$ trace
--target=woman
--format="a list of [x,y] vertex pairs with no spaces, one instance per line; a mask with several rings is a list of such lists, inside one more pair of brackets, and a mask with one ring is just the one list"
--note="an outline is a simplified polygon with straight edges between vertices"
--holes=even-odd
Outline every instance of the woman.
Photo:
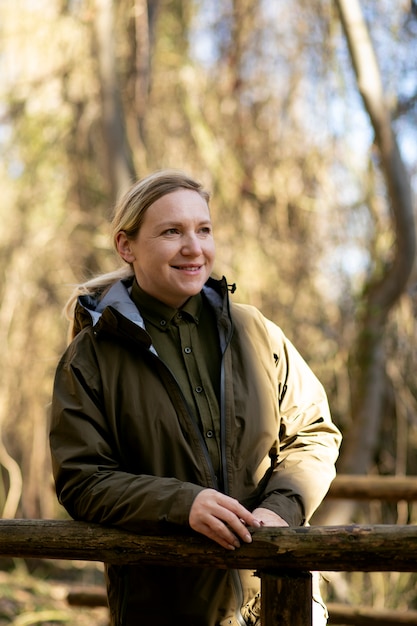
[[[332,423],[323,387],[281,330],[252,306],[231,303],[227,281],[211,278],[215,252],[207,193],[200,184],[181,172],[166,170],[151,175],[133,185],[116,208],[112,231],[116,250],[127,266],[80,286],[73,316],[73,339],[58,365],[54,387],[50,438],[57,497],[73,518],[136,531],[143,520],[188,526],[231,551],[252,540],[247,527],[300,525],[306,523],[325,495],[334,475],[341,434]],[[163,626],[173,623],[194,626],[259,623],[258,579],[249,572],[186,568],[166,568],[110,565],[106,567],[111,623],[116,626]]]

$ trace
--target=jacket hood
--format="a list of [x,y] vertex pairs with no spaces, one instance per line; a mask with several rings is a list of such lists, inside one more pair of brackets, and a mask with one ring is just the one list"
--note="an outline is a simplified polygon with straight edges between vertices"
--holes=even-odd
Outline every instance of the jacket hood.
[[[115,310],[124,317],[145,331],[145,324],[142,315],[131,298],[130,295],[132,287],[133,278],[116,281],[104,295],[99,294],[95,295],[82,295],[78,299],[74,315],[74,337],[84,328],[88,326],[96,326],[102,317],[104,311],[109,307]],[[202,291],[215,311],[217,316],[220,317],[229,310],[228,298],[226,297],[228,289],[233,293],[236,288],[234,284],[229,286],[225,278],[218,280],[210,277],[204,286]]]

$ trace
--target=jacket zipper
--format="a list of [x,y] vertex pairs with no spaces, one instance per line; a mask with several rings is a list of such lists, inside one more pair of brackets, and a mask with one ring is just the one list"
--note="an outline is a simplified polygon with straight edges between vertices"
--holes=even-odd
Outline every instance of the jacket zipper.
[[[218,490],[218,479],[215,474],[211,459],[209,455],[207,447],[199,427],[195,420],[191,411],[190,411],[184,395],[178,382],[173,372],[160,358],[157,354],[149,352],[149,355],[158,362],[159,366],[165,369],[168,375],[170,376],[176,387],[176,391],[180,397],[185,410],[194,431],[197,436],[202,451],[205,459],[214,488]],[[173,401],[174,409],[176,405]]]
[[224,355],[223,353],[221,364],[220,391],[220,439],[221,461],[221,467],[223,486],[223,490],[225,494],[229,494],[229,484],[227,471],[226,452],[226,431],[225,400],[225,376]]
[[[225,494],[229,494],[229,484],[227,471],[226,452],[226,436],[225,427],[226,423],[225,396],[225,370],[224,355],[231,340],[224,338],[224,349],[222,352],[220,390],[220,421],[221,443],[221,457],[223,484],[223,489]],[[247,626],[247,623],[244,619],[241,613],[241,609],[244,601],[242,584],[238,570],[230,569],[230,575],[236,600],[235,618],[240,626]]]
[[227,495],[229,495],[229,489],[230,489],[227,470],[226,447],[226,404],[225,381],[226,377],[225,368],[225,355],[230,343],[231,333],[230,331],[227,336],[222,330],[221,325],[218,325],[220,344],[222,354],[220,376],[220,447],[221,467],[221,471],[223,483],[223,492]]

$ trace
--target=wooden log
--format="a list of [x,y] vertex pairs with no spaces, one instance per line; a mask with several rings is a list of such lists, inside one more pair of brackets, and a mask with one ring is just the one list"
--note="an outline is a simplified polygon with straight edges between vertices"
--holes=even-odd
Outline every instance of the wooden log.
[[67,595],[67,603],[72,606],[95,607],[107,607],[108,605],[106,589],[104,587],[94,586],[87,586],[89,587],[74,588],[69,591]]
[[[417,611],[413,610],[399,610],[377,609],[370,607],[354,607],[340,603],[334,603],[328,602],[327,607],[329,614],[328,625],[365,626],[417,626]],[[98,607],[107,607],[107,597],[105,589],[100,587],[88,587],[81,589],[73,589],[69,591],[67,598],[68,603],[73,606]],[[263,599],[266,593],[270,595],[272,591],[272,597],[268,600],[275,608],[275,602],[276,592],[275,585],[271,584],[266,590],[263,586]],[[292,580],[287,574],[287,579],[290,586],[289,593],[292,594]],[[296,594],[295,601],[295,606],[299,607],[299,599]],[[262,604],[262,610],[268,611],[268,602],[266,605]],[[308,622],[302,623],[302,626],[306,626]],[[293,622],[290,622],[291,626],[295,626]],[[261,585],[263,579],[261,574]]]
[[283,626],[312,626],[312,575],[308,572],[291,573],[266,570],[260,573],[261,583],[261,624],[268,626],[278,625]]
[[372,526],[363,525],[314,527],[264,527],[260,529],[250,529],[253,539],[252,544],[245,544],[235,551],[227,551],[207,539],[188,530],[168,525],[141,525],[136,534],[85,522],[47,520],[0,520],[0,556],[31,558],[81,560],[125,564],[140,562],[141,564],[251,569],[275,569],[297,571],[321,570],[326,571],[400,571],[415,572],[417,568],[417,526],[376,525]]
[[342,624],[346,626],[354,625],[355,626],[417,626],[417,611],[413,610],[402,611],[398,610],[378,609],[363,607],[353,607],[337,603],[328,603],[327,607],[329,614],[328,625]]
[[417,476],[392,476],[380,475],[376,476],[350,475],[337,475],[330,488],[326,498],[339,499],[366,500],[380,500],[396,502],[401,500],[410,501],[417,501]]

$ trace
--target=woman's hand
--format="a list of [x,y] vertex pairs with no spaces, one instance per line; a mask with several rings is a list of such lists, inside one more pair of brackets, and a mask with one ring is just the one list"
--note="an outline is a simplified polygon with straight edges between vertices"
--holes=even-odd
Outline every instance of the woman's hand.
[[213,489],[203,489],[196,497],[190,509],[189,520],[191,528],[216,542],[226,549],[233,550],[240,546],[240,540],[249,543],[253,540],[246,526],[260,527],[260,521],[236,500]]
[[257,507],[253,512],[253,516],[259,521],[262,526],[276,526],[274,527],[283,526],[287,527],[289,526],[287,522],[277,514],[270,510],[262,507]]

